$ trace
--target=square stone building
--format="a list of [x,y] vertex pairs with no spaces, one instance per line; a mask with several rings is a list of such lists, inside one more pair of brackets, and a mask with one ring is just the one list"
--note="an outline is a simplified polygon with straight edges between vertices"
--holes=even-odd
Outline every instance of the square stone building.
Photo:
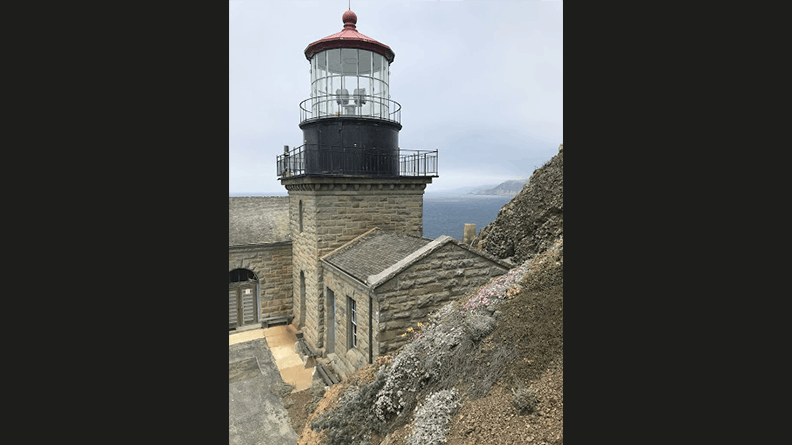
[[298,183],[287,197],[229,197],[229,330],[293,322],[302,333],[308,345],[318,356],[326,358],[340,376],[344,377],[380,356],[394,351],[406,343],[407,338],[401,336],[407,328],[426,321],[429,314],[450,301],[470,294],[492,278],[509,271],[510,265],[485,252],[472,249],[446,235],[433,240],[421,237],[423,212],[422,199],[424,184],[407,187],[391,187],[381,179],[365,185],[337,183],[338,179],[308,188]]
[[343,377],[380,356],[397,349],[409,340],[401,336],[407,328],[427,319],[428,315],[452,300],[473,292],[492,278],[509,271],[510,265],[486,253],[468,248],[451,237],[442,236],[435,240],[374,228],[322,258],[327,320],[325,351],[335,370]]
[[289,223],[289,197],[229,197],[229,330],[238,329],[245,326],[258,327],[270,320],[292,317],[292,246]]

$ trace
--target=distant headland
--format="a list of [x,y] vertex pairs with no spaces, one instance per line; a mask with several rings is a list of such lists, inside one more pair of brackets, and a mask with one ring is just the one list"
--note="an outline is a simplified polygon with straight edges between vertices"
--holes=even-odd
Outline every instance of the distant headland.
[[508,180],[494,187],[488,186],[483,187],[472,190],[467,194],[480,195],[492,195],[513,196],[520,192],[528,181],[528,179],[519,179],[517,180]]

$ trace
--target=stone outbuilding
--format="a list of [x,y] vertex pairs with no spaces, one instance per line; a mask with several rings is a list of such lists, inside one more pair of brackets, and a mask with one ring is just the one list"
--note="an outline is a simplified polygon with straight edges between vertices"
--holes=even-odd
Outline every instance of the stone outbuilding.
[[229,329],[236,329],[245,326],[260,326],[270,320],[286,317],[289,321],[292,316],[292,245],[289,222],[289,197],[229,197]]
[[407,342],[409,338],[400,336],[410,327],[421,321],[426,321],[428,315],[450,301],[471,293],[494,277],[504,274],[512,266],[489,254],[469,248],[451,237],[442,236],[434,240],[392,231],[374,228],[321,258],[325,302],[326,326],[325,353],[335,369],[342,377],[383,355],[394,351]]

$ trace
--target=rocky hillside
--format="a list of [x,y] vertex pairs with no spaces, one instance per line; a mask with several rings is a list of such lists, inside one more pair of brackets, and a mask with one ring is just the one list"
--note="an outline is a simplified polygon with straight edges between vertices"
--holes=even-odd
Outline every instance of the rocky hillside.
[[[533,445],[563,444],[563,297],[562,150],[559,154],[532,175],[530,183],[504,209],[478,243],[511,246],[513,252],[503,249],[501,258],[527,258],[507,273],[492,280],[474,293],[447,305],[404,333],[411,341],[394,354],[378,358],[375,364],[365,367],[332,388],[314,405],[297,444],[365,445],[502,444],[529,443]],[[526,236],[532,240],[526,244],[521,236]],[[529,221],[519,221],[520,214]]]
[[563,444],[563,241],[559,240],[546,251],[489,283],[468,298],[450,303],[429,317],[428,321],[406,331],[413,340],[393,355],[380,357],[376,364],[365,367],[328,391],[308,419],[298,441],[298,445],[320,444],[333,445],[368,445],[511,444],[524,443],[554,445]]
[[563,235],[563,144],[559,148],[559,153],[532,174],[529,181],[515,197],[501,209],[496,219],[486,227],[482,228],[478,236],[472,241],[471,245],[488,252],[502,259],[508,259],[514,264],[519,264],[545,250],[558,238]]

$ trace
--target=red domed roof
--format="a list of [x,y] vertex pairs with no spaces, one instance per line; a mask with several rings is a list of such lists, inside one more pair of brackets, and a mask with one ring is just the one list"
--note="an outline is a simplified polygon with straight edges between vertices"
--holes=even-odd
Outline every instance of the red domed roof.
[[370,50],[380,54],[386,57],[391,64],[396,56],[390,47],[360,33],[356,29],[357,15],[349,9],[342,16],[342,20],[344,24],[343,30],[337,33],[316,41],[308,45],[304,52],[307,59],[310,60],[314,54],[327,49],[342,48],[356,48]]

